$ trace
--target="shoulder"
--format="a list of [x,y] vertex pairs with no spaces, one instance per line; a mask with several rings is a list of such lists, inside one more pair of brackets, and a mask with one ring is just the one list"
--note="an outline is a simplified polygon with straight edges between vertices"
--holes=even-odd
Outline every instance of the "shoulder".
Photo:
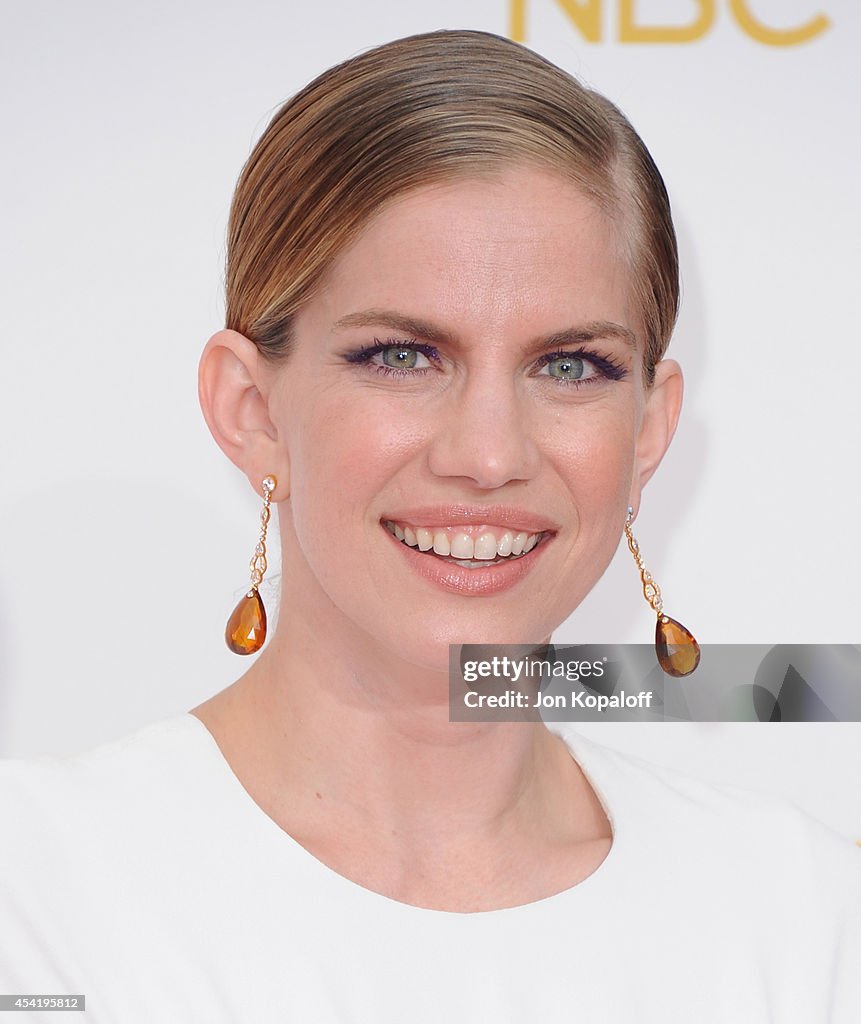
[[562,736],[605,804],[619,844],[614,886],[623,892],[627,927],[634,928],[637,920],[646,921],[651,935],[658,935],[668,962],[684,962],[693,943],[700,963],[721,964],[721,976],[740,986],[747,977],[752,995],[767,989],[774,1019],[812,1020],[857,1021],[861,1002],[861,849],[852,837],[839,833],[789,799],[752,788],[709,781],[603,745],[567,730]]
[[212,890],[223,888],[233,837],[243,832],[224,816],[225,778],[204,725],[192,716],[184,714],[148,725],[74,755],[0,760],[0,956],[0,989],[25,992],[34,978],[43,978],[41,991],[79,991],[73,978],[89,976],[91,987],[110,991],[111,977],[125,969],[122,960],[129,941],[143,943],[149,952],[180,946],[180,928],[199,939],[198,923],[208,912]]
[[[225,846],[239,843],[245,821],[232,812],[230,779],[221,770],[206,728],[192,716],[184,714],[146,726],[73,755],[0,760],[0,919],[20,923],[15,935],[30,934],[40,921],[53,920],[57,934],[66,929],[71,937],[86,919],[93,929],[104,928],[114,910],[138,918],[150,912],[158,893],[173,893],[209,863],[214,845],[226,856]],[[9,954],[0,940],[0,961]]]
[[63,755],[45,755],[26,758],[0,758],[0,791],[7,793],[10,787],[22,787],[35,791],[48,784],[73,786],[101,782],[109,784],[118,770],[123,775],[144,777],[166,771],[180,757],[194,731],[194,718],[187,714],[181,714],[142,726],[115,739],[101,742],[81,752]]
[[786,797],[734,784],[711,782],[676,769],[600,744],[567,728],[559,731],[598,793],[612,822],[615,816],[620,830],[637,829],[638,835],[663,850],[671,849],[716,873],[716,877],[744,875],[748,882],[796,901],[809,900],[840,913],[861,915],[861,849],[854,838],[836,831]]
[[148,807],[159,805],[164,813],[172,803],[193,801],[195,787],[201,783],[200,724],[189,715],[183,714],[147,725],[76,754],[0,760],[0,818],[3,824],[3,839],[7,853],[18,835],[30,847],[39,834],[54,841],[83,836],[101,826],[117,825],[125,818],[145,817]]

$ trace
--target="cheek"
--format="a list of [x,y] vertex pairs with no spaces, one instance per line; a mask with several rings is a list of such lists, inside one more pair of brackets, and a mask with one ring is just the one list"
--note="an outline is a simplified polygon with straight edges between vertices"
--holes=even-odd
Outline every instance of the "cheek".
[[633,416],[618,415],[611,417],[595,417],[589,425],[581,424],[581,429],[559,432],[554,436],[552,457],[557,477],[569,502],[570,518],[568,523],[567,542],[560,550],[560,564],[552,592],[552,604],[558,609],[557,626],[582,602],[606,570],[619,546],[622,521],[630,493],[633,475],[635,436]]
[[630,495],[635,461],[635,415],[633,411],[629,415],[595,416],[578,430],[570,429],[554,437],[553,462],[568,498],[572,515],[573,545],[568,554],[578,565],[577,577],[589,587],[602,575],[618,547],[621,521]]
[[559,474],[568,486],[579,510],[606,510],[613,501],[626,501],[633,473],[636,434],[634,413],[619,415],[617,410],[615,415],[586,417],[579,424],[567,424],[565,429],[556,430],[549,442],[552,447],[552,458]]
[[355,530],[357,524],[372,518],[377,511],[374,500],[391,477],[406,460],[416,441],[402,426],[396,430],[391,418],[378,409],[371,414],[366,403],[342,401],[323,402],[318,401],[300,410],[290,431],[290,475],[295,524],[309,531],[327,533],[332,530]]

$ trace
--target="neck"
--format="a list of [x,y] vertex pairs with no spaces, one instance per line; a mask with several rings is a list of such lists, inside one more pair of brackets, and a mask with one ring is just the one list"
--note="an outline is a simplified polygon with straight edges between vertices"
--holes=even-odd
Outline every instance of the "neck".
[[259,658],[238,681],[193,711],[213,734],[232,769],[259,807],[307,850],[341,874],[368,888],[416,905],[444,909],[494,909],[542,898],[587,875],[606,854],[611,830],[598,799],[562,741],[541,722],[449,722],[447,672],[406,662],[305,596],[282,601],[277,627]]
[[548,812],[547,780],[576,770],[565,747],[541,722],[449,722],[449,673],[407,662],[343,622],[323,624],[319,615],[307,616],[308,601],[282,604],[277,629],[252,669],[232,687],[232,713],[241,717],[244,735],[253,736],[265,764],[257,765],[276,782],[283,801],[306,803],[310,795],[371,828],[409,835],[494,831],[508,818],[533,821]]

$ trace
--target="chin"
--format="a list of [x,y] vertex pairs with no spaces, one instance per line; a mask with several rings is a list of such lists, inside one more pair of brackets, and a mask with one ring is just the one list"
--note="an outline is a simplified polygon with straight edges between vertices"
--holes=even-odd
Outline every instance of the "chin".
[[515,619],[500,615],[488,608],[488,614],[479,616],[462,613],[456,617],[438,616],[432,624],[427,616],[412,616],[421,622],[422,630],[412,637],[404,636],[376,635],[375,639],[395,656],[420,670],[448,674],[450,667],[450,646],[470,645],[493,645],[498,647],[513,645],[538,645],[548,641],[553,631],[568,615],[548,621],[527,623],[521,618]]

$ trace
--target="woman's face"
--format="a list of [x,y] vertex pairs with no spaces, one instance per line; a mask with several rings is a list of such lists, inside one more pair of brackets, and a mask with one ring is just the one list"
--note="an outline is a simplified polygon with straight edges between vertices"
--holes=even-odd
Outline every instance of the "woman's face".
[[669,439],[666,408],[647,416],[652,397],[642,385],[643,343],[615,228],[599,209],[562,178],[536,169],[511,169],[494,178],[459,180],[414,191],[384,209],[336,263],[321,290],[296,318],[294,349],[268,385],[269,410],[290,477],[279,476],[279,501],[289,484],[289,500],[281,504],[285,588],[294,587],[327,631],[349,621],[378,643],[419,665],[446,669],[449,643],[522,643],[542,641],[570,614],[602,575],[618,544],[627,506],[659,460]]

